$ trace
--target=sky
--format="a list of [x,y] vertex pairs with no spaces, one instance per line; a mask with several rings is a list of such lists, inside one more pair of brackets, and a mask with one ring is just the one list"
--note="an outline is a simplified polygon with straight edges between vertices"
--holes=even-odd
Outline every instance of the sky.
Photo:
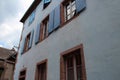
[[11,49],[15,46],[17,46],[18,48],[19,43],[22,30],[23,26],[23,25],[20,21],[20,20],[23,16],[32,3],[34,1],[32,0],[1,0],[0,3],[0,47],[5,47],[3,48]]

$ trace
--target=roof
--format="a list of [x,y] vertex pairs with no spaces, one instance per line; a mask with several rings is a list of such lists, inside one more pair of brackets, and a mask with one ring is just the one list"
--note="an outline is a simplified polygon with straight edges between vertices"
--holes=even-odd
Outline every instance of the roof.
[[24,23],[25,21],[33,11],[34,11],[41,1],[42,0],[34,0],[34,1],[29,8],[21,19],[20,22]]
[[6,59],[10,56],[16,54],[15,50],[13,53],[13,49],[11,50],[4,48],[0,47],[0,59]]

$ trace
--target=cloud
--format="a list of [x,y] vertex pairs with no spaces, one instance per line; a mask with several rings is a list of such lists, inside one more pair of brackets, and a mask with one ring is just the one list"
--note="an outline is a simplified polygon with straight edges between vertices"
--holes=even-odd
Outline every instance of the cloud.
[[26,11],[28,7],[29,7],[33,0],[1,0],[0,5],[0,46],[3,47],[11,49],[13,46],[18,46],[19,44],[20,37],[21,35],[22,27],[22,23],[19,22],[19,21],[22,17]]
[[[1,24],[0,27],[0,41],[4,42],[4,47],[8,48],[12,48],[14,45],[18,46],[19,41],[21,33],[22,28],[22,24],[13,20],[12,20],[8,22],[7,21]],[[13,23],[15,24],[12,24]]]
[[15,16],[16,16],[19,11],[21,7],[21,4],[19,4],[20,2],[20,0],[1,0],[0,3],[0,14],[1,18],[0,19],[0,23],[4,22],[6,19],[11,18]]

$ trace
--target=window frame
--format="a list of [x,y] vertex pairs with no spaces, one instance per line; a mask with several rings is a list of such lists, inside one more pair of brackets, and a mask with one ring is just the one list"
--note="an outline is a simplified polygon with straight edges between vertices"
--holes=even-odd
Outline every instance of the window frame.
[[[40,42],[47,38],[49,34],[48,34],[48,27],[49,27],[49,15],[41,22],[41,27],[40,27],[41,29],[40,30],[42,30],[40,31]],[[46,26],[46,24],[48,25]],[[47,27],[47,28],[46,28]]]
[[[76,12],[76,1],[75,0],[72,2],[72,0],[68,1],[65,5],[64,3],[64,9],[65,21],[67,21],[71,19],[71,18],[75,16]],[[72,4],[74,1],[75,10],[72,10],[73,6],[73,4]],[[69,10],[70,10],[68,14],[68,6],[69,6]],[[74,15],[72,14],[74,11]],[[69,18],[68,20],[68,16],[70,16]],[[70,5],[68,5],[68,4],[69,4]]]
[[[73,16],[72,14],[73,12],[72,9],[73,4],[72,6],[72,0],[67,0],[69,1],[65,0],[61,3],[61,13],[64,19],[62,19],[63,21],[61,22],[66,22],[72,19],[73,19],[76,14],[76,1],[74,0],[75,4],[74,2],[75,9],[74,12],[75,12]],[[71,16],[69,17],[71,18],[67,19],[68,14],[67,16],[67,7],[68,3],[70,7],[69,6],[70,10],[70,14],[69,15]]]
[[31,32],[26,36],[25,40],[23,53],[28,51],[30,49],[29,46],[31,35],[32,35]]
[[46,73],[45,71],[45,78],[46,76],[45,80],[47,80],[47,74],[48,64],[48,60],[46,59],[44,60],[43,60],[37,63],[36,66],[36,67],[35,80],[40,80],[38,76],[38,74],[42,74],[39,72],[39,67],[41,67],[41,65],[45,64],[46,68],[45,66],[46,70],[45,69]]
[[[74,52],[78,50],[81,52],[79,53],[81,57],[80,56],[81,60],[81,68],[82,72],[81,70],[82,75],[80,76],[82,76],[82,80],[87,80],[86,77],[86,73],[85,64],[84,55],[83,48],[83,44],[81,44],[77,46],[65,51],[60,54],[61,55],[60,58],[60,80],[67,80],[67,75],[66,66],[65,62],[66,64],[65,60],[65,56],[70,55],[70,54],[75,55]],[[74,68],[75,70],[74,71],[74,75],[75,73],[76,75],[76,76],[75,80],[78,80],[76,79],[77,77],[77,73],[76,73],[75,72],[76,72],[78,71],[75,71],[76,69],[76,68]]]
[[[68,23],[70,22],[81,14],[81,12],[82,12],[87,8],[85,7],[79,12],[77,12],[77,3],[75,4],[76,8],[76,11],[73,17],[68,20],[65,20],[65,16],[66,18],[65,13],[65,6],[68,2],[69,1],[73,1],[71,0],[63,0],[60,5],[60,9],[62,10],[60,10],[61,22],[60,20],[61,24],[60,27],[62,27]],[[75,0],[75,1],[76,1],[77,0]]]
[[[19,79],[20,80],[20,78],[24,78],[24,80],[26,80],[26,77],[27,69],[25,68],[21,70],[19,74]],[[24,73],[23,73],[22,72],[26,72]],[[21,73],[23,74],[21,75]]]

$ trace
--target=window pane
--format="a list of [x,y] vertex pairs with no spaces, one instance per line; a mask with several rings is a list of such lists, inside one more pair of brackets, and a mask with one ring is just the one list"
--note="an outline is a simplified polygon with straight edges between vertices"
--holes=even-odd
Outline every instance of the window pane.
[[76,6],[74,5],[72,5],[72,11],[75,11],[76,10]]
[[71,14],[71,18],[72,17],[75,15],[75,11],[74,10]]
[[75,5],[75,0],[73,0],[72,3],[72,5]]
[[70,4],[68,3],[66,6],[67,10],[68,9],[70,8]]
[[70,13],[70,9],[67,9],[67,15],[71,14]]
[[71,17],[69,14],[67,17],[67,19],[68,21]]
[[67,80],[74,80],[74,72],[73,67],[72,69],[68,69],[67,74]]
[[67,67],[70,68],[68,67],[73,67],[73,57],[71,56],[69,57],[67,57]]
[[44,64],[40,64],[38,67],[38,76],[37,80],[46,80],[46,63],[42,63]]
[[66,59],[67,63],[67,80],[74,80],[74,72],[73,59],[73,55],[69,55],[68,57],[67,55],[67,61]]
[[79,54],[77,54],[75,55],[76,61],[76,65],[82,65],[81,60],[81,56],[78,52],[75,52]]
[[81,66],[77,67],[77,80],[81,80],[82,78],[82,71],[80,67]]
[[77,78],[77,80],[81,80],[82,76],[82,64],[80,52],[79,50],[75,52],[76,65]]

